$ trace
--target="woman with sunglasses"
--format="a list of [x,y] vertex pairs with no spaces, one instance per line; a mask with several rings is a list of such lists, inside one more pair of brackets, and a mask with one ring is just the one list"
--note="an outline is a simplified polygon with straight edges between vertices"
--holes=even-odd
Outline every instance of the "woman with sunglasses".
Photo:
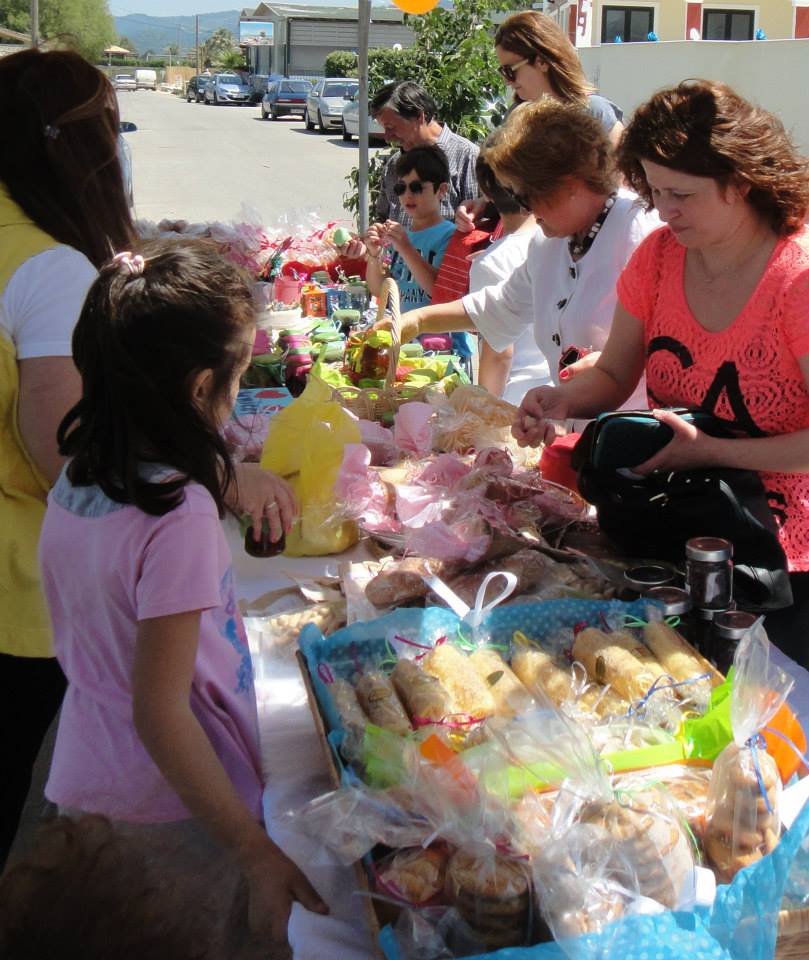
[[[606,133],[593,115],[578,106],[545,97],[514,112],[482,154],[497,180],[523,208],[530,211],[540,228],[530,243],[526,261],[500,284],[486,287],[455,302],[417,309],[403,317],[402,342],[417,335],[448,330],[477,330],[494,351],[504,351],[530,328],[539,352],[544,355],[555,382],[563,381],[595,361],[609,333],[616,300],[615,283],[638,243],[660,224],[656,214],[642,210],[634,193],[620,187]],[[639,388],[630,405],[645,407],[645,394]]]
[[587,81],[575,48],[557,23],[543,14],[530,10],[511,15],[504,21],[495,34],[495,53],[499,62],[499,72],[514,94],[515,102],[532,102],[544,96],[549,96],[561,101],[577,104],[588,110],[601,124],[613,145],[617,146],[623,127],[621,121],[622,111],[608,100],[594,93],[592,85]]
[[[499,72],[513,93],[514,100],[510,112],[524,103],[533,102],[543,97],[551,97],[561,102],[580,106],[592,114],[602,127],[613,147],[617,147],[623,130],[621,109],[595,92],[585,75],[575,48],[557,23],[544,14],[529,10],[507,16],[495,34],[495,54],[499,62]],[[461,204],[456,211],[456,224],[461,231],[471,231],[486,202],[480,199]]]

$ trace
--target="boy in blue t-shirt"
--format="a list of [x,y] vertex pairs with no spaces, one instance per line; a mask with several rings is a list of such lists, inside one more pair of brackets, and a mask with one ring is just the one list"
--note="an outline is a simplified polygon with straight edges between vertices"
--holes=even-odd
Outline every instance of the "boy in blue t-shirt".
[[441,200],[449,188],[449,171],[446,155],[437,146],[420,146],[401,154],[396,165],[397,180],[393,190],[401,199],[402,206],[411,219],[411,229],[407,230],[399,222],[390,220],[372,225],[365,238],[368,265],[367,280],[372,293],[378,296],[385,274],[383,258],[386,246],[394,250],[389,271],[399,287],[402,313],[430,304],[434,282],[449,241],[455,230],[454,224],[444,219],[441,213]]

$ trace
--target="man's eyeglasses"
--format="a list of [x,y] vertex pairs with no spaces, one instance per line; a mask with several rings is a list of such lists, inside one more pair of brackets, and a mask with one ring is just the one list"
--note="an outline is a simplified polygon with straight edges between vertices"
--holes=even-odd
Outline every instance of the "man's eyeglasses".
[[515,82],[517,71],[526,65],[532,62],[532,58],[525,58],[512,64],[500,65],[497,69],[506,82],[512,83]]
[[526,196],[515,191],[509,187],[503,186],[503,189],[512,200],[517,203],[520,208],[527,212],[531,212],[530,202]]
[[401,197],[409,190],[414,196],[422,195],[424,188],[423,182],[417,180],[409,183],[403,181],[399,181],[394,184],[393,189],[395,195]]

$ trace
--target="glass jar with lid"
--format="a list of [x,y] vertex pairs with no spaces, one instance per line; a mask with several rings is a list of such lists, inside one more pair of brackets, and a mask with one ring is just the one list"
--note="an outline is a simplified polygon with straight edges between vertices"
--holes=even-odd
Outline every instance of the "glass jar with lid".
[[679,618],[679,622],[671,621],[677,631],[687,640],[693,644],[694,623],[691,616],[692,608],[691,598],[687,591],[679,587],[669,586],[657,586],[649,589],[643,594],[643,598],[655,601],[662,606],[662,615],[664,619]]
[[756,614],[735,610],[730,610],[715,614],[713,621],[713,634],[712,638],[713,654],[712,661],[722,673],[726,675],[733,662],[736,648],[745,635],[753,626],[759,618]]
[[728,540],[716,537],[695,537],[687,541],[685,550],[686,554],[686,588],[691,596],[693,607],[705,610],[723,610],[729,607],[733,594],[733,569],[732,564],[733,546]]
[[676,571],[670,565],[649,563],[629,568],[624,572],[624,581],[628,589],[639,595],[645,595],[651,588],[670,586],[676,583],[677,577]]

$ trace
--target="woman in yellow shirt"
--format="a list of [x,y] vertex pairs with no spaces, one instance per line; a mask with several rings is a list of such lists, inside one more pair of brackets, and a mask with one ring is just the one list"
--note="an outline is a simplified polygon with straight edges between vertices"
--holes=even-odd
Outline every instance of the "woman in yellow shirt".
[[74,53],[27,50],[0,60],[0,296],[0,726],[0,867],[11,847],[41,741],[61,702],[65,681],[51,651],[49,623],[40,588],[36,551],[47,492],[62,467],[56,444],[56,426],[80,396],[80,382],[71,357],[71,333],[97,269],[114,251],[131,246],[134,232],[118,156],[119,118],[115,92],[105,75]]

